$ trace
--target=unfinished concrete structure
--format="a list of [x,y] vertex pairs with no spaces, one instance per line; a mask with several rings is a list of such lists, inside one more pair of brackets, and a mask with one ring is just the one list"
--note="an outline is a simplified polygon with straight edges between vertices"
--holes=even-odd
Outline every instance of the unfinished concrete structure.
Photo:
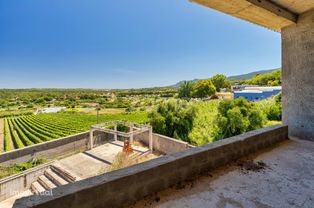
[[[132,145],[134,141],[134,136],[147,132],[149,132],[149,148],[152,153],[153,149],[153,134],[152,127],[148,125],[146,125],[134,123],[122,121],[112,121],[106,123],[94,125],[92,126],[90,131],[89,148],[93,150],[94,142],[94,131],[105,132],[105,133],[114,135],[114,140],[116,141],[118,140],[118,136],[120,136],[129,140]],[[122,125],[128,127],[129,131],[130,132],[126,132],[120,131],[118,129],[118,125]]]
[[242,19],[281,33],[282,37],[282,78],[283,92],[282,96],[283,104],[283,122],[289,126],[289,135],[291,136],[314,141],[314,110],[313,106],[314,100],[314,0],[222,0],[191,0],[191,1]]
[[[54,196],[50,197],[34,197],[18,200],[14,206],[23,208],[28,207],[117,207],[136,201],[145,196],[167,188],[199,174],[218,167],[237,159],[287,139],[289,126],[289,135],[314,141],[314,75],[314,0],[308,0],[208,0],[192,0],[192,1],[278,32],[282,32],[283,84],[283,118],[285,125],[271,127],[255,131],[199,147],[193,148],[166,156],[125,169],[82,181],[55,189]],[[219,180],[209,179],[205,184],[207,189],[212,185],[219,190],[213,191],[209,190],[196,193],[197,197],[189,203],[185,203],[190,193],[186,192],[183,198],[173,197],[176,203],[164,205],[160,207],[184,206],[191,207],[249,207],[311,207],[313,203],[313,190],[314,186],[313,171],[313,144],[306,141],[290,140],[284,148],[282,144],[271,153],[262,156],[271,163],[271,158],[278,159],[278,164],[270,164],[273,172],[266,177],[252,176],[254,182],[233,172]],[[231,190],[224,186],[226,181],[232,185]],[[251,195],[239,194],[242,190]],[[293,157],[298,154],[294,161],[287,154]],[[289,170],[289,167],[294,167],[295,171]],[[222,198],[215,204],[217,197]],[[234,194],[226,197],[228,193]],[[243,188],[243,184],[249,185]],[[285,193],[280,195],[281,190]]]
[[[128,152],[128,162],[131,164],[145,161],[153,159],[163,155],[179,152],[194,147],[184,142],[161,135],[152,133],[152,126],[120,121],[113,121],[102,124],[99,124],[91,127],[91,131],[78,134],[38,144],[0,154],[0,166],[9,166],[17,163],[26,162],[34,158],[43,157],[52,161],[36,167],[8,177],[0,179],[0,208],[11,208],[15,201],[22,197],[40,193],[52,193],[53,189],[67,184],[72,183],[112,171],[113,165],[117,166],[117,155],[124,150],[124,145],[123,141],[130,140],[132,144],[132,152]],[[119,127],[123,127],[125,131],[119,131]]]

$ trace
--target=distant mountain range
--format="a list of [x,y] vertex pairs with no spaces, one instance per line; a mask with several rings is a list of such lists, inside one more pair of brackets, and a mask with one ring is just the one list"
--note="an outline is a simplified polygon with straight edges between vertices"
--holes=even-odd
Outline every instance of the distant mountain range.
[[[270,73],[277,70],[280,70],[280,68],[276,68],[276,69],[265,70],[261,70],[244,74],[232,76],[226,77],[229,79],[227,80],[233,81],[237,81],[250,79],[257,75],[262,74]],[[172,87],[178,87],[185,81],[181,81],[177,83]],[[196,82],[201,79],[192,79],[194,80],[190,80],[188,81]]]
[[241,75],[230,76],[227,78],[231,81],[237,81],[250,79],[257,75],[261,74],[265,74],[270,73],[277,70],[280,70],[280,68],[275,68],[277,69],[263,70],[257,71]]

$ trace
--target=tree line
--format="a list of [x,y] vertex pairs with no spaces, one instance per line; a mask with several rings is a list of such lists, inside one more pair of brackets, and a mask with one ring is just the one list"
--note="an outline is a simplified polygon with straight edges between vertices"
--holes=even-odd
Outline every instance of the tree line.
[[150,124],[153,126],[154,132],[185,141],[195,145],[200,145],[237,135],[244,133],[248,131],[255,130],[267,126],[269,121],[281,121],[281,94],[278,95],[267,100],[258,102],[249,102],[243,98],[239,98],[235,100],[229,100],[202,102],[193,102],[181,99],[172,99],[168,101],[164,101],[158,105],[156,107],[153,111],[148,114]]
[[185,99],[196,98],[204,98],[209,97],[215,95],[216,92],[220,92],[223,88],[226,91],[230,91],[231,86],[231,82],[228,80],[226,76],[221,74],[218,74],[209,79],[201,80],[200,80],[195,83],[192,81],[184,81],[178,90],[178,97],[181,98]]

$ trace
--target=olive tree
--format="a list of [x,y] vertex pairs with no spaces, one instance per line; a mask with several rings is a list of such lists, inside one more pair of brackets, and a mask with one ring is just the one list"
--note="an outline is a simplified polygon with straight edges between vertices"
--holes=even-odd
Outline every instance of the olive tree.
[[189,142],[188,134],[192,130],[193,126],[193,122],[196,112],[195,108],[188,102],[183,100],[176,100],[172,99],[168,101],[163,101],[148,115],[150,123],[154,130],[154,132],[185,141]]
[[217,140],[237,135],[253,130],[257,129],[262,128],[266,120],[266,117],[263,111],[257,107],[256,103],[250,103],[243,98],[239,98],[235,100],[224,100],[220,102],[218,109],[218,114],[216,120],[217,122],[215,128],[216,129],[215,136],[215,140]]
[[226,76],[221,74],[218,74],[211,78],[211,81],[215,87],[218,93],[221,89],[225,88],[229,90],[231,87],[231,83],[227,78]]
[[193,87],[193,97],[198,98],[203,98],[211,96],[215,94],[216,93],[216,89],[211,80],[199,80]]

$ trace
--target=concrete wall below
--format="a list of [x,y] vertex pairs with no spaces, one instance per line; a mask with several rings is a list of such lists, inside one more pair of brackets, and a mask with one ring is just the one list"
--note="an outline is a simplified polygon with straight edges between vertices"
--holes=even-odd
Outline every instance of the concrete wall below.
[[[20,149],[15,150],[7,152],[0,154],[0,165],[12,165],[18,163],[26,162],[32,158],[37,157],[43,157],[49,159],[53,159],[57,157],[62,156],[80,151],[84,151],[88,149],[89,136],[89,132],[82,133],[66,137],[50,141],[41,143]],[[94,137],[94,144],[95,146],[103,144],[107,141],[113,139],[113,136],[102,132],[95,132]]]
[[[170,154],[182,151],[190,148],[193,147],[186,142],[182,141],[169,137],[162,135],[154,133],[153,134],[153,147],[154,151],[157,151],[163,154]],[[138,135],[135,135],[134,139],[142,142],[146,145],[149,146],[149,136],[148,132],[143,133]]]
[[283,125],[273,126],[215,142],[213,143],[164,156],[126,168],[111,172],[63,186],[52,190],[53,196],[33,196],[20,199],[16,201],[14,207],[19,208],[33,207],[40,208],[67,208],[120,207],[136,201],[148,195],[169,187],[201,173],[223,165],[261,149],[272,145],[288,138],[288,127]]
[[16,174],[5,178],[0,180],[0,201],[6,200],[7,199],[13,196],[21,194],[25,191],[28,190],[33,182],[37,181],[38,177],[42,175],[44,171],[48,169],[53,162],[52,160],[52,162],[42,165],[36,167],[25,171],[19,174]]
[[314,141],[314,10],[312,10],[299,16],[298,23],[294,26],[287,27],[282,30],[282,76],[283,92],[282,96],[283,104],[283,122],[289,126],[289,135],[300,138]]
[[[70,154],[87,150],[89,146],[89,132],[84,132],[79,134],[66,137],[34,145],[20,149],[15,150],[0,154],[0,165],[6,165],[4,166],[12,165],[18,163],[26,162],[32,158],[37,157],[42,157],[50,159],[55,159],[56,157],[63,156]],[[153,145],[155,150],[163,154],[168,154],[185,150],[191,147],[188,143],[158,134],[153,134]],[[103,144],[114,139],[114,135],[102,132],[97,132],[97,130],[94,134],[94,146],[98,146]],[[142,142],[148,146],[149,137],[148,132],[146,132],[138,135],[135,135],[134,139]]]

